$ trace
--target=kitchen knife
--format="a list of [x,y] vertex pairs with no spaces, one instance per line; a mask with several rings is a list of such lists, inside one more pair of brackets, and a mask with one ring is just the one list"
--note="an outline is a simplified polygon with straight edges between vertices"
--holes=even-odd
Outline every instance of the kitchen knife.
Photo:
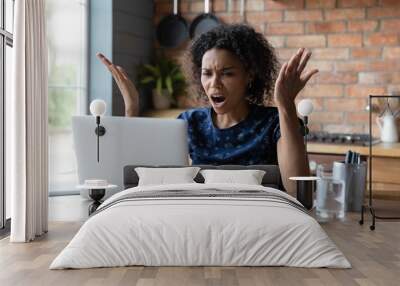
[[350,153],[351,151],[350,150],[346,152],[345,159],[344,163],[346,164],[349,163],[350,157]]
[[353,160],[354,154],[350,149],[349,152],[349,158],[347,163],[351,164]]
[[359,160],[360,154],[356,152],[355,151],[352,164],[357,164],[357,163]]

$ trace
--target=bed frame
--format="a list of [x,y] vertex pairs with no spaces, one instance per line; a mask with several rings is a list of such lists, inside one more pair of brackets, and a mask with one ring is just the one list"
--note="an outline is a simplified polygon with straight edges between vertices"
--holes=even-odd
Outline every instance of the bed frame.
[[[262,170],[267,171],[262,180],[262,185],[267,187],[271,187],[285,191],[284,190],[280,174],[279,167],[276,165],[221,165],[217,166],[213,165],[193,165],[201,168],[202,169],[213,169],[236,170],[244,170],[249,169]],[[171,167],[181,167],[183,166],[171,165],[132,165],[128,165],[124,167],[123,181],[124,183],[124,189],[135,187],[138,185],[139,178],[135,170],[136,167],[160,167],[164,168]],[[204,183],[204,179],[200,173],[194,178],[197,183]]]

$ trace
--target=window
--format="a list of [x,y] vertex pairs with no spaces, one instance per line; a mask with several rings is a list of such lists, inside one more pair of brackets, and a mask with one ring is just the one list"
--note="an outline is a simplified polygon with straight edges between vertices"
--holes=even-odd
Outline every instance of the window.
[[48,105],[49,119],[48,117],[49,130],[49,195],[70,194],[77,192],[75,187],[78,183],[76,161],[74,152],[71,125],[71,119],[73,115],[85,114],[87,109],[87,44],[88,0],[46,0],[47,36],[49,55],[49,67]]
[[4,119],[7,102],[11,94],[11,79],[13,62],[12,61],[13,34],[14,6],[14,0],[0,0],[0,64],[0,112],[0,228],[5,228],[6,220],[10,218],[10,194],[6,191],[9,189],[5,187],[5,144],[6,139],[5,134],[6,128]]

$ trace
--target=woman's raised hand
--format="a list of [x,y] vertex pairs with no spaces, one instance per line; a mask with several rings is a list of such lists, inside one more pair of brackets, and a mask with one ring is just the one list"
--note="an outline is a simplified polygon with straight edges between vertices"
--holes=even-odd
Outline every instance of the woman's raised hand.
[[311,52],[309,51],[306,52],[304,48],[300,48],[297,53],[292,56],[291,59],[282,66],[275,84],[274,99],[277,107],[287,107],[294,104],[294,101],[299,92],[301,91],[312,76],[318,72],[318,70],[314,69],[303,73],[308,61],[311,56]]
[[104,64],[111,73],[123,97],[125,105],[125,116],[138,116],[139,99],[139,95],[137,90],[133,82],[129,79],[127,74],[123,68],[115,65],[107,58],[101,53],[97,53],[96,55],[99,60]]

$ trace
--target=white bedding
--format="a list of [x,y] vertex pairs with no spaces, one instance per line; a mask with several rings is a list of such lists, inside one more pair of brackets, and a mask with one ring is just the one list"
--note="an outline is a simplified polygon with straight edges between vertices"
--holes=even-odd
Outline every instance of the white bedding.
[[194,183],[157,186],[145,186],[128,189],[115,195],[107,200],[99,207],[104,209],[88,219],[72,240],[50,265],[50,269],[103,267],[135,265],[156,266],[192,266],[196,265],[233,266],[280,266],[350,268],[350,264],[316,221],[310,216],[294,206],[277,201],[258,198],[216,197],[203,197],[159,198],[128,200],[113,204],[118,198],[138,192],[151,191],[186,190],[206,192],[207,189],[217,189],[218,191],[261,190],[273,195],[288,199],[293,202],[299,204],[294,198],[278,190],[261,186],[230,184],[198,184]]

